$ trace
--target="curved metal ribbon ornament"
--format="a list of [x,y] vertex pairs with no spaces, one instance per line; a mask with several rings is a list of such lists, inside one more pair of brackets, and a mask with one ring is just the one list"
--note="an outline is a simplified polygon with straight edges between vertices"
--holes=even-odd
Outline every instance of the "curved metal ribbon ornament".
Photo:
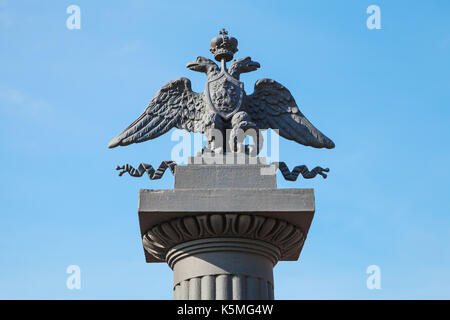
[[296,166],[291,172],[285,162],[273,162],[272,165],[275,165],[280,171],[285,179],[289,181],[296,181],[300,174],[306,179],[310,179],[314,178],[318,174],[322,176],[325,180],[328,175],[323,172],[329,172],[329,168],[323,168],[318,166],[309,171],[306,165],[302,165]]
[[141,177],[146,172],[151,180],[161,179],[167,169],[169,169],[173,175],[175,172],[175,167],[177,166],[176,162],[172,161],[162,161],[159,167],[155,170],[151,164],[141,163],[137,169],[128,164],[121,166],[117,166],[115,170],[123,170],[119,174],[120,177],[125,173],[129,173],[130,176],[137,177]]

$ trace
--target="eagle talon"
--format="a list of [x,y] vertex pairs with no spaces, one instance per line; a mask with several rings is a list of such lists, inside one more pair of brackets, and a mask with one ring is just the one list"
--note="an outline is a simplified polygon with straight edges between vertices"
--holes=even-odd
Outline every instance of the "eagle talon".
[[[252,121],[248,121],[249,117],[248,113],[242,111],[233,116],[232,122],[233,128],[229,139],[229,143],[231,147],[232,152],[245,154],[251,156],[257,156],[262,146],[263,139],[259,132],[258,126]],[[251,136],[254,141],[253,145],[243,143],[246,137],[247,136]]]
[[201,154],[211,154],[215,152],[210,148],[206,146],[201,149]]

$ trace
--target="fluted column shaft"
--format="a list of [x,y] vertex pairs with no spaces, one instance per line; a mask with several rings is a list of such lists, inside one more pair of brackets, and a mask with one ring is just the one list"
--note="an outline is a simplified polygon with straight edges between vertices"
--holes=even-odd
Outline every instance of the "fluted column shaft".
[[171,249],[167,255],[167,261],[174,271],[174,300],[245,300],[249,299],[262,300],[274,299],[273,267],[280,255],[279,249],[263,241],[233,238],[211,238],[183,243]]

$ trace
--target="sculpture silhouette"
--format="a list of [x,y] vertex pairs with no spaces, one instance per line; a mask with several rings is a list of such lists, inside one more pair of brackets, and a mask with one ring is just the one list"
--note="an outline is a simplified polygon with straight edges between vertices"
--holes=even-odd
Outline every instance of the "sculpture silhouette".
[[[256,82],[253,94],[246,96],[243,83],[239,81],[241,74],[257,70],[260,66],[259,62],[252,61],[250,57],[235,60],[227,70],[226,62],[230,61],[237,50],[237,39],[228,36],[226,30],[221,30],[220,35],[211,41],[210,50],[214,55],[216,60],[221,62],[221,68],[213,61],[204,57],[199,57],[193,62],[187,64],[188,68],[194,71],[205,73],[208,79],[204,93],[192,92],[190,79],[182,78],[171,81],[162,87],[153,98],[143,113],[121,133],[110,142],[108,147],[124,146],[134,143],[139,143],[156,138],[167,132],[174,127],[192,132],[200,132],[206,134],[208,143],[205,149],[217,153],[230,152],[252,152],[242,144],[244,138],[241,133],[251,129],[257,131],[271,128],[279,130],[279,134],[284,138],[295,141],[303,145],[318,148],[334,148],[334,143],[316,128],[311,123],[301,112],[289,90],[279,83],[271,79],[261,79]],[[218,140],[217,136],[226,137],[226,129],[231,129],[228,144]],[[262,146],[259,133],[257,135],[257,154]]]

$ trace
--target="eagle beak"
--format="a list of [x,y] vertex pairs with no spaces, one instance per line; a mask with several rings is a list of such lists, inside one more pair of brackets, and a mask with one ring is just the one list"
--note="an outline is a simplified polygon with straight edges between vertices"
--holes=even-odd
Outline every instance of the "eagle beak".
[[186,67],[194,71],[201,71],[199,70],[200,64],[195,61],[193,62],[187,63]]
[[259,68],[260,68],[260,64],[259,63],[255,61],[251,61],[249,65],[249,66],[255,70]]

